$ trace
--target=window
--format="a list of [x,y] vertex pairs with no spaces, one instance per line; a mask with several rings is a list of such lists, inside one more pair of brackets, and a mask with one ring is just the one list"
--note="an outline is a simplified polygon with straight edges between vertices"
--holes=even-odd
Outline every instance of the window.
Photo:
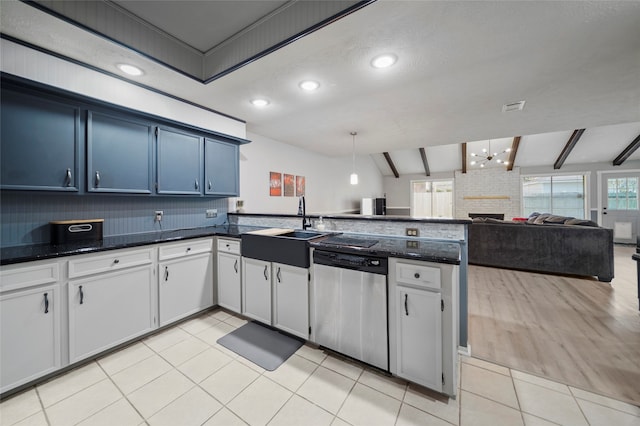
[[586,215],[585,188],[586,184],[586,175],[559,175],[557,176],[525,176],[522,180],[523,208],[523,216],[528,217],[532,212],[547,213],[584,219]]
[[453,181],[411,181],[412,203],[412,217],[453,217]]
[[611,210],[638,210],[638,201],[637,197],[638,185],[638,177],[625,177],[623,178],[611,178],[607,179],[607,208]]

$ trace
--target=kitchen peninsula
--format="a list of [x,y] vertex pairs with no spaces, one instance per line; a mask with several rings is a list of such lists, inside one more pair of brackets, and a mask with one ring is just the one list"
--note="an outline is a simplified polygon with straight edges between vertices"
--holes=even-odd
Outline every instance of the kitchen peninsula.
[[[301,217],[293,215],[228,213],[226,225],[190,229],[107,237],[100,242],[54,246],[44,244],[2,248],[0,273],[3,279],[0,289],[3,306],[18,308],[28,301],[42,302],[42,317],[46,324],[18,352],[39,354],[17,369],[2,368],[11,376],[2,377],[2,392],[12,392],[85,362],[116,348],[218,305],[253,318],[243,302],[234,307],[224,304],[222,289],[229,283],[237,282],[234,290],[240,298],[239,260],[245,263],[241,248],[242,236],[252,231],[279,228],[300,229]],[[323,324],[319,314],[327,308],[320,299],[321,265],[311,261],[301,278],[302,287],[290,286],[285,293],[274,291],[274,315],[261,318],[263,322],[335,351],[377,366],[383,370],[450,395],[456,395],[457,353],[467,347],[466,297],[467,267],[467,220],[421,219],[351,215],[323,216],[324,231],[308,242],[309,251],[345,255],[350,259],[384,259],[383,286],[384,300],[380,302],[384,330],[389,329],[389,336],[382,336],[381,347],[388,347],[389,358],[377,364],[337,345],[325,344],[320,336]],[[289,312],[277,311],[277,297],[285,297],[280,306],[293,306],[286,301],[301,288],[308,328],[290,329]],[[4,332],[2,337],[16,342],[3,341],[3,360],[19,362],[10,349],[23,341],[18,334]],[[276,263],[270,266],[274,284],[289,270]],[[127,303],[113,315],[112,304],[126,299]],[[329,238],[338,234],[346,244],[331,244]],[[360,248],[352,242],[364,239],[375,243]],[[310,232],[320,218],[312,215]],[[407,227],[418,236],[406,237]],[[105,323],[110,323],[108,333],[99,326]],[[24,310],[2,310],[19,315]],[[243,298],[247,296],[243,281]],[[420,339],[410,337],[419,332]]]

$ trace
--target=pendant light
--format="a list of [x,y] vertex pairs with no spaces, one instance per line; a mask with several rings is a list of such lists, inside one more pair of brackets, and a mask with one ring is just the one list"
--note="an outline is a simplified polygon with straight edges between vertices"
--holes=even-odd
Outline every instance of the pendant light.
[[352,136],[352,145],[353,159],[352,168],[353,172],[350,176],[350,181],[351,185],[357,185],[358,183],[358,176],[356,172],[355,171],[355,137],[357,134],[357,132],[349,132]]

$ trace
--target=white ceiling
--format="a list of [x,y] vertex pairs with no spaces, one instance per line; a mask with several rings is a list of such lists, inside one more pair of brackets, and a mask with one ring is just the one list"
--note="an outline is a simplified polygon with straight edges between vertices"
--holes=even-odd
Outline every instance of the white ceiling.
[[[63,22],[21,2],[3,1],[2,32],[111,72],[115,63],[126,60],[142,67],[146,74],[137,80],[141,83],[247,121],[248,131],[326,155],[345,156],[351,155],[351,131],[357,131],[356,150],[359,155],[390,152],[402,175],[423,167],[416,149],[425,146],[431,171],[460,169],[460,142],[523,136],[515,166],[552,164],[574,129],[588,128],[567,162],[612,161],[640,132],[640,2],[400,1],[380,0],[206,85],[178,73],[128,49]],[[230,2],[209,1],[181,2],[118,1],[121,5],[198,49],[207,50],[233,31],[281,2],[231,2],[244,5],[242,11],[218,12]],[[400,57],[394,68],[375,70],[369,64],[374,55],[391,51]],[[315,94],[303,93],[297,83],[310,77],[322,85]],[[502,104],[526,99],[524,111],[501,113]],[[194,24],[205,15],[210,28],[231,24],[215,34]],[[272,102],[267,108],[256,109],[248,101],[262,95]],[[631,123],[613,135],[598,127]],[[380,167],[386,175],[391,173],[384,163]],[[160,14],[161,3],[168,9]]]

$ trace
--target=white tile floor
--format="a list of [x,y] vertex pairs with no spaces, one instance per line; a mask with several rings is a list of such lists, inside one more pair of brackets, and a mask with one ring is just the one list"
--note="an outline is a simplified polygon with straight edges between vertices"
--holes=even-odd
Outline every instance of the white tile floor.
[[159,425],[178,426],[201,425],[287,425],[298,426],[331,425],[464,425],[640,425],[640,408],[632,405],[473,358],[462,357],[459,397],[453,400],[398,379],[385,376],[360,364],[344,360],[309,346],[304,346],[276,371],[268,372],[218,345],[216,339],[245,323],[243,319],[221,310],[216,310],[162,332],[5,400],[0,405],[0,425]]

